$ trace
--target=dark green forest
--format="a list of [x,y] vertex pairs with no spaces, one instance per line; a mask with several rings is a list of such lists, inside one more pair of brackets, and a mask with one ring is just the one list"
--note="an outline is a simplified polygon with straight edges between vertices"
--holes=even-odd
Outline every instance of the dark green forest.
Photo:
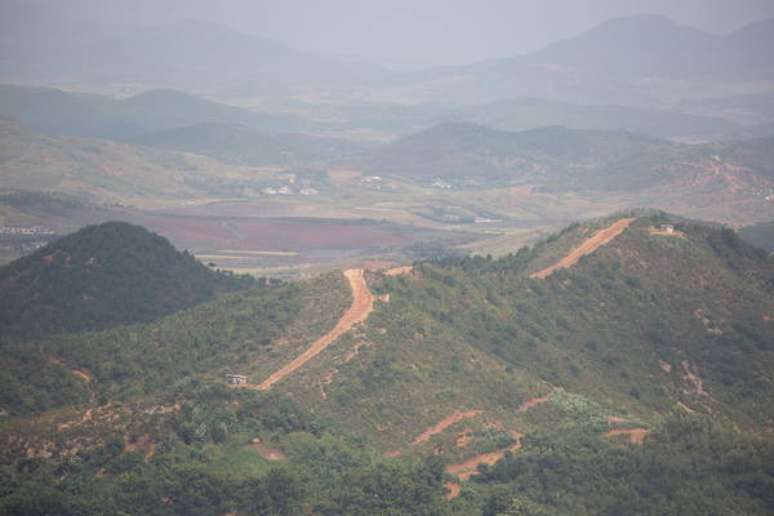
[[102,329],[123,324],[150,321],[213,298],[216,294],[241,289],[255,284],[254,279],[232,277],[209,270],[187,252],[179,253],[167,240],[140,227],[120,222],[113,222],[84,228],[6,266],[0,268],[0,338],[40,336],[51,333]]

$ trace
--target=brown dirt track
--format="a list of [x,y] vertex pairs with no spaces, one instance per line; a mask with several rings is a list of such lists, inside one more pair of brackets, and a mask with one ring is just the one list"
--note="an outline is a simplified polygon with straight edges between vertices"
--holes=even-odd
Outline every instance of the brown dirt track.
[[646,429],[638,428],[636,429],[617,429],[611,430],[605,433],[604,436],[610,438],[610,437],[625,436],[627,440],[630,444],[641,445],[643,444],[644,440],[650,432]]
[[524,436],[517,432],[511,432],[512,437],[517,441],[508,448],[478,455],[470,458],[463,462],[446,467],[446,472],[457,477],[461,480],[465,481],[478,474],[478,466],[484,464],[492,466],[504,457],[507,451],[514,452],[522,448],[522,437]]
[[477,410],[463,412],[459,411],[454,413],[441,421],[432,427],[426,430],[415,439],[412,443],[412,445],[418,445],[428,441],[433,436],[441,433],[451,426],[463,420],[475,417],[481,414],[481,411]]
[[399,267],[395,267],[387,270],[383,273],[387,276],[397,276],[406,274],[410,274],[413,270],[413,266],[401,266]]
[[450,482],[446,482],[445,486],[448,492],[446,496],[446,500],[451,500],[459,496],[462,486],[457,483],[448,481]]
[[531,275],[531,278],[545,279],[557,270],[570,267],[576,264],[581,258],[594,252],[602,246],[612,241],[627,229],[636,219],[634,218],[626,218],[618,221],[606,228],[600,230],[555,264]]
[[549,401],[550,399],[550,395],[545,395],[547,396],[538,397],[530,399],[526,401],[518,408],[517,413],[524,413],[533,408]]
[[305,351],[295,359],[271,375],[258,386],[258,390],[268,391],[272,386],[297,370],[318,355],[337,339],[356,325],[365,321],[373,309],[374,299],[366,283],[363,269],[351,269],[344,272],[352,290],[353,298],[352,304],[330,332],[317,340]]

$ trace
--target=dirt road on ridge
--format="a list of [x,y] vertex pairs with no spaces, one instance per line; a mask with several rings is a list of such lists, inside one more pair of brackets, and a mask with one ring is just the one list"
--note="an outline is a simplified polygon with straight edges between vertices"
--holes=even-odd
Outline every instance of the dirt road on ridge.
[[356,325],[365,321],[373,309],[374,298],[366,283],[363,269],[351,269],[343,272],[352,290],[353,299],[352,304],[340,319],[332,330],[317,340],[305,351],[292,361],[271,375],[258,386],[258,390],[268,391],[272,386],[297,370],[318,355],[332,343]]
[[545,279],[558,269],[568,268],[576,264],[581,258],[594,252],[600,247],[612,241],[627,229],[636,219],[634,218],[626,218],[618,221],[606,228],[600,230],[563,258],[553,265],[531,275],[531,278]]

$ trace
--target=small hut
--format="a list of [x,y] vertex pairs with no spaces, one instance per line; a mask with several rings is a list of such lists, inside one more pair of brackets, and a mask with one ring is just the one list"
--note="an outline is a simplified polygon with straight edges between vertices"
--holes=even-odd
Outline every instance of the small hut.
[[226,374],[227,382],[231,385],[243,385],[247,384],[247,378],[245,375],[235,374]]
[[659,228],[661,232],[663,232],[669,234],[673,234],[675,230],[674,225],[668,224],[662,224]]

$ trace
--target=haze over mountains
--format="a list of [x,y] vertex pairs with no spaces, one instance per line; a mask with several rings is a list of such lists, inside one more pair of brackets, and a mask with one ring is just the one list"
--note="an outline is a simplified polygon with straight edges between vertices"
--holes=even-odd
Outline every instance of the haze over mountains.
[[530,55],[515,59],[512,63],[520,61],[534,65],[551,64],[615,78],[660,78],[679,79],[684,78],[720,79],[733,81],[751,79],[771,79],[774,75],[771,60],[760,50],[774,45],[774,20],[756,22],[726,35],[714,35],[685,26],[681,26],[662,16],[638,16],[611,20],[577,37],[558,42]]
[[289,87],[299,88],[311,80],[316,84],[341,84],[358,79],[362,72],[367,70],[370,76],[379,71],[376,67],[364,66],[357,68],[342,60],[300,53],[274,42],[206,22],[182,22],[166,26],[151,27],[105,26],[73,21],[69,24],[43,23],[37,17],[28,24],[19,23],[9,26],[2,36],[2,70],[0,74],[4,79],[36,82],[114,87],[135,84],[143,88],[174,87],[195,91],[217,92],[254,83],[262,92],[278,94]]
[[774,45],[774,22],[770,20],[753,24],[726,36],[714,36],[691,28],[679,26],[665,18],[656,16],[636,16],[611,20],[579,36],[556,43],[532,54],[431,72],[416,81],[426,92],[446,98],[488,100],[521,96],[538,96],[577,102],[611,103],[641,106],[673,102],[680,99],[705,96],[711,91],[733,91],[753,82],[772,79],[772,65],[764,50]]
[[302,123],[292,117],[271,116],[210,101],[180,91],[166,90],[152,90],[127,98],[119,99],[93,94],[75,94],[49,88],[33,88],[21,86],[3,85],[0,89],[0,113],[3,117],[16,119],[35,131],[52,135],[98,137],[118,140],[135,138],[150,133],[189,126],[206,122],[231,125],[240,125],[253,130],[281,131],[299,127]]
[[[364,86],[382,96],[394,96],[410,88],[426,100],[428,95],[467,103],[522,96],[539,96],[566,100],[644,105],[648,101],[676,100],[667,87],[651,83],[646,90],[639,81],[697,82],[717,88],[743,88],[753,82],[774,79],[774,68],[766,50],[774,46],[774,20],[756,22],[726,35],[714,35],[679,25],[661,16],[636,16],[610,20],[587,32],[526,55],[465,66],[444,68],[408,74],[397,74],[366,62],[301,53],[270,41],[205,22],[184,22],[158,27],[124,27],[42,22],[39,18],[16,20],[3,31],[0,59],[0,78],[5,82],[38,82],[74,87],[109,88],[125,85],[143,89],[172,87],[224,96],[277,96],[308,93],[316,89],[336,96],[366,94]],[[691,97],[691,89],[677,88],[678,94]]]
[[[415,67],[294,49],[259,35],[257,28],[290,9],[293,30],[310,30],[306,42],[351,37],[350,55],[368,54],[386,21],[371,14],[409,16],[431,36],[481,48],[503,40],[485,32],[523,28],[531,0],[463,5],[466,0],[389,3],[244,0],[241,23],[216,24],[240,3],[159,0],[123,4],[93,1],[12,0],[0,5],[0,433],[0,514],[360,515],[772,514],[774,477],[774,102],[774,21],[762,19],[725,34],[713,34],[651,14],[616,18],[530,53],[491,48],[489,54],[509,57],[452,66]],[[541,1],[538,13],[553,24],[578,9],[575,0]],[[476,42],[452,31],[462,12],[499,21],[477,27]],[[394,23],[386,44],[411,46],[412,30]],[[615,0],[616,12],[640,12],[638,0]],[[184,21],[183,13],[210,12],[212,21]],[[717,9],[721,0],[701,0],[702,9]],[[735,20],[751,19],[734,3]],[[592,0],[600,9],[614,0]]]

